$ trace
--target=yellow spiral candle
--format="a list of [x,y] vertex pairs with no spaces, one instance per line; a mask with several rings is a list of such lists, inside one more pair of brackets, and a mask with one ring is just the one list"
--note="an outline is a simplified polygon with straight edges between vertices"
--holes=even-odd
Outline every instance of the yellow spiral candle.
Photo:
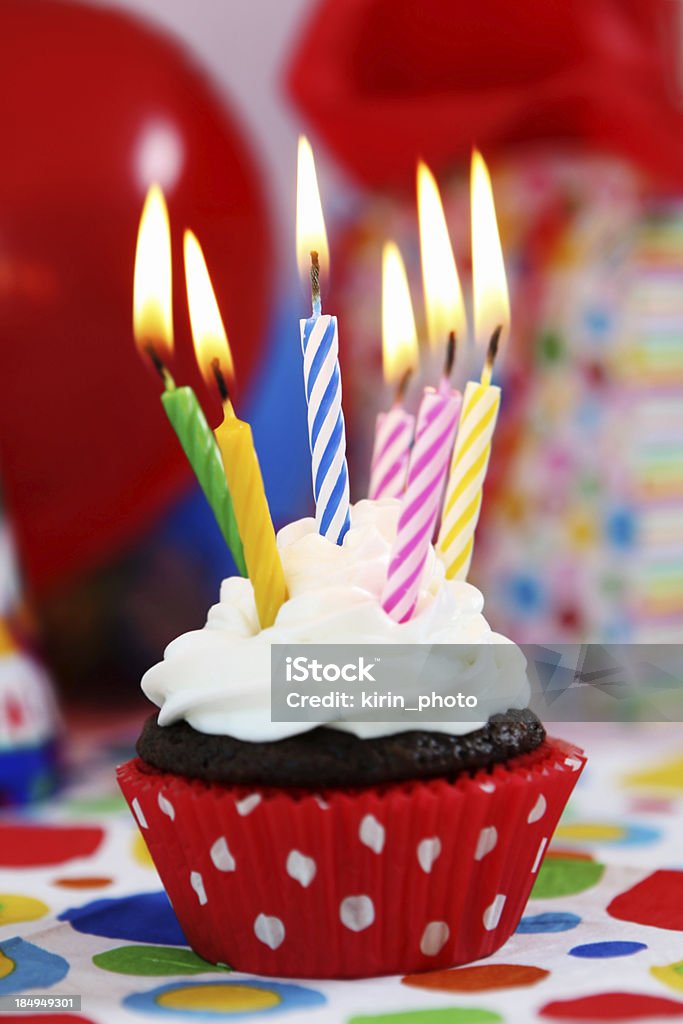
[[185,270],[191,328],[198,362],[208,382],[217,385],[223,401],[224,419],[215,432],[240,537],[248,576],[252,583],[259,621],[262,629],[272,625],[281,606],[287,598],[286,583],[250,426],[236,416],[228,394],[228,380],[233,378],[233,363],[227,337],[201,248],[195,236],[186,230],[184,242]]
[[496,424],[501,394],[499,387],[470,381],[466,385],[459,427],[453,453],[440,532],[437,544],[438,553],[445,565],[447,579],[467,579],[473,550],[474,536],[480,512],[483,488],[490,456],[492,439]]
[[242,543],[248,574],[253,586],[256,606],[261,629],[273,624],[281,606],[287,598],[287,588],[259,465],[249,424],[237,418],[229,400],[224,403],[224,420],[214,433],[222,456],[228,487],[232,496],[234,513]]

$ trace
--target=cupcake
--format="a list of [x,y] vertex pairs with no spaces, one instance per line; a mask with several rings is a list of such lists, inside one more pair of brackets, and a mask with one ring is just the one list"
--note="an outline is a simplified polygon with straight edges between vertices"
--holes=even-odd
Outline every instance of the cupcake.
[[[397,524],[398,501],[359,502],[352,510],[351,527],[340,547],[319,536],[312,518],[285,527],[277,537],[289,593],[272,627],[260,631],[250,581],[228,578],[204,628],[177,638],[142,680],[143,691],[160,710],[146,722],[138,744],[139,757],[120,767],[117,776],[189,942],[201,957],[242,971],[286,977],[347,978],[437,969],[462,964],[488,955],[500,947],[517,927],[548,842],[586,759],[576,747],[547,737],[539,719],[528,709],[529,689],[522,652],[491,630],[482,614],[483,596],[469,583],[447,580],[433,549],[425,567],[416,615],[399,625],[383,612],[380,599]],[[356,721],[337,708],[328,721],[281,722],[271,720],[270,659],[271,644],[466,644],[468,692],[477,694],[488,716],[477,722],[460,718],[407,727],[396,721]],[[454,659],[455,682],[462,666]]]

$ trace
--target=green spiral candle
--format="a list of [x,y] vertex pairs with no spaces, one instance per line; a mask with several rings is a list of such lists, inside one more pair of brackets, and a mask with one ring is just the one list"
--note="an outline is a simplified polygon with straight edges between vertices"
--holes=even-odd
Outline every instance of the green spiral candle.
[[213,432],[210,427],[194,392],[189,386],[176,387],[167,374],[165,390],[161,397],[162,404],[211,508],[224,538],[231,552],[239,573],[246,578],[247,572],[243,550],[220,452]]

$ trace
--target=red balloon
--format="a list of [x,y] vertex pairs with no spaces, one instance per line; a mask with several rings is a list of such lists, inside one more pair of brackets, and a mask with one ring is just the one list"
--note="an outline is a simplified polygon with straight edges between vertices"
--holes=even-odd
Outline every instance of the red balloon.
[[467,157],[474,143],[489,157],[521,144],[571,145],[624,155],[669,186],[680,186],[683,177],[677,7],[668,0],[596,0],[574,4],[561,0],[477,0],[320,0],[289,67],[289,83],[293,98],[337,159],[363,181],[375,187],[413,187],[416,159],[421,156],[437,171]]
[[148,183],[157,177],[166,190],[172,224],[176,355],[172,369],[180,382],[193,384],[202,400],[207,398],[192,355],[182,272],[182,231],[190,225],[201,241],[232,344],[239,384],[244,388],[257,360],[267,314],[261,275],[253,268],[269,264],[270,238],[262,191],[255,166],[233,117],[179,45],[125,14],[53,0],[4,0],[0,8],[0,93],[2,97],[0,194],[0,470],[29,580],[40,589],[102,559],[109,550],[127,540],[188,482],[189,469],[159,402],[161,384],[137,356],[132,337],[132,281],[137,225]]

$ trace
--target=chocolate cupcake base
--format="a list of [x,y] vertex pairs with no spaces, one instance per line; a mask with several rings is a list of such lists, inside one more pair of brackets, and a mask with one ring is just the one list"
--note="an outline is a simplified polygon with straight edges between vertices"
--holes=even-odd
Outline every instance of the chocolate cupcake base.
[[451,781],[461,774],[488,768],[539,748],[545,738],[545,730],[534,713],[525,708],[491,716],[483,728],[461,735],[416,730],[370,739],[360,739],[351,733],[324,727],[274,742],[251,743],[231,737],[200,733],[184,721],[160,727],[154,714],[146,722],[137,745],[137,752],[143,761],[161,771],[223,784],[313,788],[370,786],[416,779],[442,778]]

